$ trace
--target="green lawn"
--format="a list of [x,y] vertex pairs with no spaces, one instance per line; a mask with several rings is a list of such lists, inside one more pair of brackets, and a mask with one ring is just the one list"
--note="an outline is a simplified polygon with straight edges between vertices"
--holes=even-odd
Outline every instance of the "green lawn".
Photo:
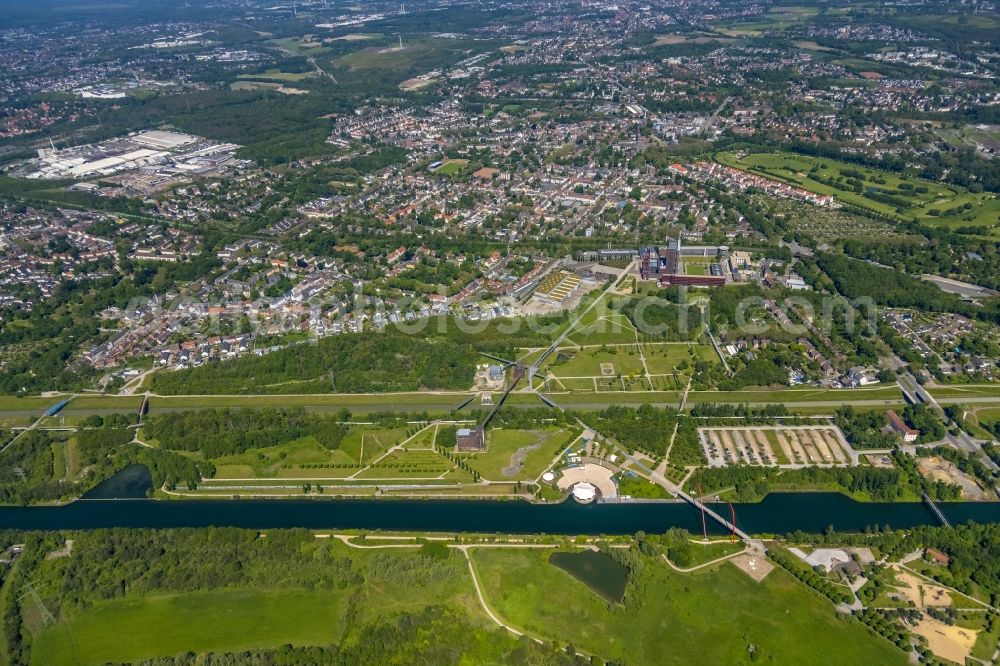
[[[634,344],[636,340],[635,328],[625,316],[613,313],[609,313],[579,324],[567,338],[568,342],[579,345],[619,344]],[[588,314],[587,320],[592,317],[593,312]],[[595,310],[601,309],[599,305]]]
[[846,389],[819,389],[811,387],[796,389],[767,390],[717,391],[690,391],[688,401],[694,403],[704,402],[711,403],[737,403],[741,402],[758,403],[810,402],[841,401],[845,403],[863,400],[900,400],[902,396],[897,385],[890,385],[870,388]]
[[389,449],[405,440],[407,435],[407,428],[398,428],[385,430],[369,429],[358,429],[351,432],[343,439],[339,451],[352,461],[362,464],[369,464],[385,453]]
[[268,80],[282,82],[289,82],[300,81],[311,77],[315,74],[311,71],[305,72],[285,72],[275,68],[271,68],[261,73],[245,73],[237,76],[238,79],[263,80]]
[[[558,377],[596,377],[606,376],[613,377],[618,374],[633,374],[642,372],[642,362],[634,345],[630,347],[614,348],[616,352],[604,351],[600,348],[590,348],[578,350],[563,350],[550,355],[550,360],[544,369],[550,371]],[[601,366],[608,367],[611,371],[611,375],[605,375]]]
[[[418,449],[416,450],[397,450],[380,459],[378,463],[361,473],[358,477],[363,479],[400,478],[426,478],[439,476],[453,469],[454,463],[445,458],[439,453],[432,450]],[[466,481],[471,480],[466,474]]]
[[[484,479],[497,481],[534,480],[547,469],[551,462],[578,434],[576,430],[562,430],[550,429],[537,431],[492,429],[487,434],[487,451],[469,455],[468,460],[471,467],[479,472]],[[503,470],[512,464],[512,458],[518,450],[527,447],[537,447],[525,453],[521,469],[508,475]]]
[[433,173],[436,175],[453,176],[462,172],[468,166],[468,160],[445,160]]
[[968,397],[973,399],[977,397],[1000,397],[1000,384],[989,384],[985,385],[969,385],[937,386],[927,389],[935,398],[948,397]]
[[749,664],[748,649],[755,645],[760,663],[795,664],[906,664],[906,656],[886,641],[872,636],[859,624],[838,619],[831,603],[777,568],[759,585],[728,563],[697,574],[679,574],[647,559],[641,589],[631,591],[636,608],[629,612],[616,611],[583,584],[546,562],[548,552],[507,549],[474,549],[473,560],[489,603],[507,623],[546,638],[556,637],[603,658],[636,666],[674,664]]
[[0,411],[36,412],[40,414],[44,410],[60,401],[63,398],[57,397],[28,397],[0,396]]
[[620,496],[627,496],[635,498],[652,499],[670,499],[674,497],[665,489],[660,485],[638,476],[629,476],[625,474],[619,474],[616,479]]
[[288,643],[299,645],[326,645],[337,639],[347,592],[333,591],[215,591],[100,602],[83,613],[45,629],[37,638],[32,649],[32,665],[53,666],[128,661],[192,651],[225,651],[272,647]]
[[700,359],[711,361],[717,359],[711,346],[705,345],[694,345],[693,348],[696,355],[692,356],[686,344],[667,344],[663,345],[643,345],[643,352],[650,374],[666,374],[674,372],[679,364],[686,361],[690,367],[684,371],[678,370],[679,374],[690,374],[695,362]]
[[65,411],[115,410],[127,412],[137,412],[142,403],[142,396],[125,396],[93,395],[91,396],[80,396],[75,398],[66,406]]

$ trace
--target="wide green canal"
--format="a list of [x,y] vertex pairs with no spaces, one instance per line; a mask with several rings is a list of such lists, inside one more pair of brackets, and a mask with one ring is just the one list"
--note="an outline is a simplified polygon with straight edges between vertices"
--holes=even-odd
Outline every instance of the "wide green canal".
[[[0,529],[44,530],[125,527],[186,527],[231,526],[259,529],[301,527],[315,529],[349,529],[457,532],[581,534],[629,534],[641,530],[658,533],[677,526],[698,534],[701,530],[700,514],[691,506],[680,503],[629,503],[580,505],[570,501],[555,505],[534,505],[520,501],[404,500],[226,500],[170,501],[142,499],[88,499],[57,507],[0,507]],[[824,493],[771,494],[762,503],[736,505],[737,524],[749,533],[784,533],[797,530],[820,532],[831,526],[839,531],[860,531],[872,526],[906,528],[922,524],[936,524],[936,519],[922,503],[869,504],[856,502],[840,494]],[[940,506],[953,525],[964,521],[1000,522],[1000,503],[953,503]],[[709,519],[708,526],[712,533],[722,533],[723,528]],[[721,513],[729,514],[726,507],[717,507]]]

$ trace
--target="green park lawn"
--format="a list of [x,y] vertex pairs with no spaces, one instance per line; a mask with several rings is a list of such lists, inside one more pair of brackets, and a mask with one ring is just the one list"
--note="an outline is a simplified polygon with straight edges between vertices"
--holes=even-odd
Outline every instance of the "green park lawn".
[[[544,369],[550,371],[558,377],[597,377],[633,374],[642,372],[642,363],[634,343],[631,347],[615,347],[613,351],[605,351],[600,348],[588,348],[577,350],[562,350],[551,355]],[[610,366],[611,371],[610,375],[605,375],[602,369],[602,365]]]
[[73,398],[66,407],[66,411],[109,410],[138,411],[143,399],[142,395],[128,396],[98,395],[84,395]]
[[36,412],[40,415],[44,410],[60,401],[63,398],[55,397],[28,397],[0,396],[0,411],[32,412]]
[[474,549],[473,560],[489,604],[507,623],[538,636],[568,641],[581,650],[600,654],[602,658],[636,666],[676,664],[749,664],[748,649],[756,647],[759,663],[804,664],[905,664],[906,656],[881,638],[874,637],[858,623],[838,618],[831,604],[778,568],[759,584],[728,563],[696,574],[679,574],[647,559],[641,587],[631,590],[633,609],[627,612],[615,609],[580,582],[547,562],[548,552],[507,549]]
[[344,437],[339,449],[340,453],[360,465],[369,464],[385,453],[389,449],[405,440],[407,436],[407,428],[400,428],[379,430],[362,428],[353,430]]
[[445,160],[438,168],[434,170],[434,175],[453,176],[462,172],[468,166],[468,160]]
[[896,385],[869,388],[847,389],[819,389],[812,387],[771,390],[713,391],[690,391],[688,401],[694,403],[738,403],[742,402],[760,403],[811,402],[840,401],[846,403],[862,400],[902,400],[901,392]]
[[303,72],[285,72],[275,68],[271,68],[261,73],[245,73],[237,76],[238,79],[265,80],[283,82],[294,82],[309,78],[315,74],[311,71]]
[[[472,468],[479,472],[483,479],[497,481],[534,480],[547,469],[552,461],[578,434],[576,430],[558,430],[553,428],[539,431],[494,429],[487,432],[487,451],[468,455],[467,460]],[[508,476],[502,471],[511,465],[511,459],[519,449],[537,445],[537,448],[527,451],[520,470]]]
[[690,374],[696,360],[705,360],[712,361],[717,359],[710,345],[693,345],[694,355],[693,357],[686,343],[679,344],[643,345],[643,353],[646,361],[646,365],[651,374],[668,374],[674,372],[679,364],[686,361],[689,367],[685,370],[677,372],[681,374]]
[[629,476],[622,474],[617,477],[616,481],[620,495],[636,498],[649,499],[670,499],[675,497],[660,485],[649,480],[638,476]]
[[[635,326],[623,315],[611,312],[601,315],[589,321],[581,321],[573,330],[567,338],[567,342],[578,345],[634,344],[636,340]],[[588,313],[587,319],[591,319],[592,313]]]
[[928,391],[936,398],[948,397],[953,398],[969,397],[970,399],[974,399],[978,397],[1000,397],[1000,384],[988,384],[984,385],[969,385],[937,386],[929,388]]

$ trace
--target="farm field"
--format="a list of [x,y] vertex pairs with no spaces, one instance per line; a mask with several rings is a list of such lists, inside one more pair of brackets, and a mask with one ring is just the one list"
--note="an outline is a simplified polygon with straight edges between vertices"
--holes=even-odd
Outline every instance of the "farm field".
[[719,32],[732,36],[745,36],[756,37],[762,35],[766,31],[784,31],[792,27],[802,25],[805,20],[817,14],[819,10],[814,7],[779,6],[771,8],[768,12],[760,16],[753,17],[749,20],[723,23],[719,27]]
[[[748,643],[757,646],[765,663],[814,663],[816,654],[836,654],[839,663],[905,664],[905,655],[883,639],[871,636],[860,624],[839,620],[830,604],[777,568],[759,584],[727,562],[697,574],[678,574],[647,560],[641,584],[632,590],[634,608],[629,614],[610,608],[607,602],[574,578],[546,562],[549,553],[509,549],[473,549],[472,559],[488,602],[508,624],[541,637],[556,636],[585,651],[598,653],[608,660],[637,665],[708,663],[733,664],[745,661]],[[721,626],[741,628],[736,632],[720,631]]]
[[[916,219],[921,222],[939,226],[995,225],[1000,219],[1000,200],[992,193],[974,194],[960,187],[914,178],[906,178],[892,173],[831,160],[781,152],[769,153],[754,153],[741,157],[733,153],[721,152],[716,155],[717,161],[733,167],[767,176],[819,194],[830,195],[849,204],[898,219]],[[992,232],[1000,235],[1000,227]]]

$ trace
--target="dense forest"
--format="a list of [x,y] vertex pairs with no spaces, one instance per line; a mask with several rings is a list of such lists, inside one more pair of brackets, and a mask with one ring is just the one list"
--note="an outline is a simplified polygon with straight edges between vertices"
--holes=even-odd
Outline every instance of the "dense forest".
[[313,436],[319,444],[331,450],[338,448],[348,429],[342,423],[343,415],[324,416],[306,413],[303,409],[255,409],[243,408],[239,409],[213,409],[167,413],[149,418],[144,425],[146,435],[157,441],[162,449],[193,452],[200,452],[207,458],[238,454],[253,449],[273,446],[307,436]]
[[560,321],[537,320],[537,332],[521,321],[496,321],[469,333],[451,317],[430,321],[427,331],[409,335],[391,326],[380,332],[367,332],[323,338],[315,344],[295,346],[260,356],[252,355],[171,373],[157,373],[153,379],[153,390],[165,394],[315,393],[341,392],[345,393],[466,389],[472,384],[476,364],[484,361],[479,352],[508,355],[513,347],[537,346],[549,340],[544,328]]
[[[694,488],[700,483],[704,493],[711,493],[733,487],[737,501],[746,502],[759,501],[775,487],[822,486],[834,486],[851,493],[867,495],[874,501],[887,502],[897,500],[904,496],[908,487],[908,475],[896,468],[854,467],[839,467],[827,468],[811,467],[787,470],[744,465],[713,468],[702,468],[696,471],[687,484]],[[942,488],[941,499],[955,499],[947,488]]]
[[615,405],[587,417],[591,425],[598,431],[605,434],[630,450],[640,450],[659,457],[665,455],[671,434],[677,419],[677,413],[673,410],[653,407],[647,404],[636,408]]
[[[134,431],[127,428],[105,426],[81,429],[72,434],[60,431],[29,430],[0,455],[0,504],[25,504],[77,497],[131,464],[143,464],[149,469],[155,486],[172,489],[180,483],[193,488],[203,476],[212,476],[215,470],[211,463],[199,461],[168,451],[142,446],[133,442]],[[70,453],[71,446],[75,451],[75,456]],[[75,457],[75,463],[67,462]]]
[[1000,310],[996,306],[981,308],[964,301],[956,295],[945,292],[933,284],[893,269],[838,254],[828,253],[819,256],[815,263],[828,277],[830,284],[841,294],[852,299],[870,298],[874,303],[895,307],[911,307],[934,312],[951,312],[994,322],[1000,322]]

